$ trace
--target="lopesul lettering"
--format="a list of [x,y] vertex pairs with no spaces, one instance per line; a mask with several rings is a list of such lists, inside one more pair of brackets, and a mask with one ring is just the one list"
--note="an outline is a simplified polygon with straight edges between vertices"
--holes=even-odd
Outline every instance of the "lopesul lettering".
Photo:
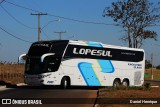
[[82,48],[78,50],[79,49],[75,48],[73,50],[74,55],[75,54],[88,55],[89,54],[95,56],[105,56],[112,57],[111,52],[111,51],[102,50],[98,50],[94,49],[93,50],[89,49],[86,49]]

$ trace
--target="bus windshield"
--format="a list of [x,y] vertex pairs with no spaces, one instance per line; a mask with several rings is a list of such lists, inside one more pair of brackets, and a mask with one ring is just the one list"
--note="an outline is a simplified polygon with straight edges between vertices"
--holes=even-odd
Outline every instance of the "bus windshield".
[[[44,42],[37,42],[32,44],[29,50],[27,59],[26,64],[25,72],[29,74],[37,74],[49,72],[54,72],[58,70],[60,65],[63,54],[66,47],[68,43],[67,41],[50,41],[46,42],[48,41]],[[41,62],[41,56],[47,53],[54,53],[54,56],[49,56],[45,58],[43,62]]]
[[28,55],[29,56],[42,56],[44,54],[49,52],[51,47],[51,43],[36,43],[32,44],[29,50]]

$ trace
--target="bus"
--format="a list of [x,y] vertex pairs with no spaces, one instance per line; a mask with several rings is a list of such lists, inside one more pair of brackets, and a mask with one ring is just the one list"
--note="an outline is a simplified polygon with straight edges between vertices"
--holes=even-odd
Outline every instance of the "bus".
[[98,42],[78,40],[52,40],[50,41],[39,41],[32,44],[27,54],[23,54],[19,56],[19,61],[25,60],[25,65],[24,80],[26,84],[33,85],[52,85],[57,86],[55,85],[61,86],[65,88],[69,86],[112,86],[116,87],[121,85],[126,86],[141,86],[144,82],[145,55],[143,49],[139,49],[124,47],[105,44]]

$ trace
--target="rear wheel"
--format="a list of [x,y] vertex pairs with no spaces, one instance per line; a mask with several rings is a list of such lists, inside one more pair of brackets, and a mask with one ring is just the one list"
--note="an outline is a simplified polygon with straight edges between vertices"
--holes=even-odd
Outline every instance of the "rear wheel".
[[127,80],[123,80],[122,85],[126,87],[130,86],[129,85],[129,81]]
[[113,87],[119,87],[121,85],[120,80],[116,79],[115,79],[113,83]]

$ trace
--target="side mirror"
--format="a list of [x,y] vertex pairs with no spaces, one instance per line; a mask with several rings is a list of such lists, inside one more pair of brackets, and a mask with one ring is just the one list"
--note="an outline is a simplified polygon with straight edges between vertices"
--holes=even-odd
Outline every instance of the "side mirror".
[[18,57],[18,62],[26,61],[27,57],[27,55],[25,54],[23,54]]
[[44,53],[41,57],[41,62],[43,62],[46,57],[49,56],[54,56],[56,54],[54,53],[46,53],[45,55]]

